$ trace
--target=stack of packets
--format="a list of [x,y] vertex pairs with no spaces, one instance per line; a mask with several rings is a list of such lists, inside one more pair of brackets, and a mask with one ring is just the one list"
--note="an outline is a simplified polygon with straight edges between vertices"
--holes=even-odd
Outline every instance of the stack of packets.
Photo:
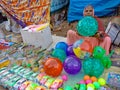
[[63,83],[63,80],[59,77],[60,78],[55,78],[48,76],[44,73],[39,73],[37,72],[35,73],[29,69],[27,69],[21,66],[16,66],[18,65],[14,66],[9,69],[5,67],[0,69],[0,86],[1,84],[4,88],[8,88],[10,90],[57,90],[57,89],[62,87]]

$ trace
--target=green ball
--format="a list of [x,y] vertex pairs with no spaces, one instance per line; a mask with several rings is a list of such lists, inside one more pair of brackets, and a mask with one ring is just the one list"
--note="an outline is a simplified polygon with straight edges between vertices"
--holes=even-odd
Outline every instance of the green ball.
[[90,16],[85,16],[83,19],[78,22],[77,26],[77,30],[80,35],[85,36],[91,36],[95,35],[98,29],[98,23],[94,17]]
[[86,84],[80,84],[80,86],[79,90],[86,90]]
[[71,86],[66,86],[64,90],[73,90]]
[[104,71],[104,67],[100,60],[95,58],[85,58],[87,59],[83,60],[83,69],[85,74],[88,75],[98,77],[101,75],[102,75],[103,71]]
[[94,82],[93,84],[97,90],[98,89],[100,88],[100,84],[98,82]]
[[56,58],[60,59],[61,62],[65,62],[63,61],[65,60],[67,56],[64,50],[60,49],[54,49],[52,53],[52,56]]
[[99,78],[98,81],[101,86],[104,86],[106,83],[105,79],[101,78]]

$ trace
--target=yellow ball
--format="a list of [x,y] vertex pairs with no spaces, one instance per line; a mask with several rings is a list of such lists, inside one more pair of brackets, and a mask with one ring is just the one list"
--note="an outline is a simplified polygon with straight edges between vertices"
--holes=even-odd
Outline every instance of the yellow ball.
[[90,83],[91,84],[87,84],[87,88],[90,87],[93,89],[95,89],[95,86],[94,85]]
[[105,79],[101,78],[100,79],[99,77],[98,82],[101,86],[104,86],[106,83]]

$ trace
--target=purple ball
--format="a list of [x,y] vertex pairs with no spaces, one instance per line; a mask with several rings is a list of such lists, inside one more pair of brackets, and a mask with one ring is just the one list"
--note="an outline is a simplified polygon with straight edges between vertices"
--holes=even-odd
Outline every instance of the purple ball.
[[82,66],[81,61],[80,59],[73,55],[69,55],[71,56],[68,56],[65,60],[63,64],[64,70],[69,74],[76,74],[80,71]]
[[68,52],[66,52],[68,56],[71,55],[75,55],[73,51],[73,45],[69,45],[71,46],[68,46],[67,51]]

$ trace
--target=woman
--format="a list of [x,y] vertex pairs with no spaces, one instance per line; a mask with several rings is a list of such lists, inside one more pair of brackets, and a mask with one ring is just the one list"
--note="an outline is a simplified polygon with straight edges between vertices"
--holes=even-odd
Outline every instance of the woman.
[[94,15],[94,10],[92,6],[90,5],[89,5],[86,7],[85,8],[83,12],[83,15],[86,16],[92,16],[97,20],[98,24],[98,33],[93,37],[89,37],[81,36],[76,32],[72,30],[69,30],[67,33],[67,41],[68,45],[72,45],[74,42],[80,39],[82,39],[86,40],[90,42],[93,48],[96,46],[100,46],[104,48],[106,51],[107,56],[109,54],[109,50],[111,45],[111,38],[105,33],[103,24],[101,20],[95,16]]

